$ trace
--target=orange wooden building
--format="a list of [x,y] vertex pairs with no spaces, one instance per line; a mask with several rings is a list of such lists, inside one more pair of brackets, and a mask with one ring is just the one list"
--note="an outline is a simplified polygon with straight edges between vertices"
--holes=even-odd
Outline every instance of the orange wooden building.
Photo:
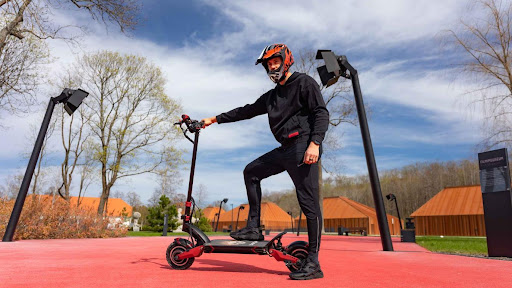
[[[352,228],[360,228],[365,231],[370,235],[379,235],[380,231],[378,225],[377,217],[375,209],[342,196],[335,197],[327,197],[323,199],[324,219],[324,227],[326,232],[338,232],[338,227],[342,226],[349,229]],[[400,235],[400,225],[397,217],[387,214],[387,219],[390,232],[391,235]],[[304,214],[302,214],[301,227],[301,231],[307,227]],[[295,225],[298,225],[298,217],[296,217]]]
[[485,236],[485,226],[481,188],[478,184],[478,186],[470,186],[448,187],[442,190],[421,207],[411,214],[414,219],[416,230],[416,235],[436,235],[459,236]]
[[[207,207],[202,210],[205,218],[209,219],[211,224],[214,220],[217,221],[215,214],[219,212],[219,207],[213,207],[209,206],[211,207]],[[223,209],[221,209],[221,214],[227,212]]]
[[[278,231],[282,231],[286,229],[291,229],[292,224],[290,215],[273,202],[263,202],[261,205],[261,209],[260,224],[265,226],[265,230]],[[243,204],[221,214],[218,229],[219,230],[229,229],[230,225],[235,229],[238,212],[240,207],[243,206],[244,208],[240,213],[238,225],[238,229],[245,227],[247,221],[249,210],[249,204]]]
[[[131,217],[133,212],[133,207],[120,198],[109,198],[106,206],[105,213],[107,216],[111,216],[115,217],[122,216]],[[90,211],[97,211],[99,206],[100,198],[98,197],[80,197],[72,196],[68,198],[71,206],[77,206],[77,202],[80,201],[80,207],[81,207]],[[52,199],[58,200],[62,200],[62,198],[58,196],[46,195],[36,195],[40,201],[52,201]]]
[[[118,216],[126,215],[128,217],[132,217],[133,208],[123,200],[120,198],[109,198],[105,210],[107,215]],[[86,207],[91,210],[96,211],[99,205],[100,199],[99,197],[80,197],[80,207]],[[74,197],[70,197],[70,201],[71,205],[77,205],[78,197]]]

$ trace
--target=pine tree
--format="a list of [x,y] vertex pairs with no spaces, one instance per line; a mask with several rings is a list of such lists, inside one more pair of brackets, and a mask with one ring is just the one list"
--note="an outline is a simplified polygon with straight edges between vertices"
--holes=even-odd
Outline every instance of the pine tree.
[[171,204],[170,200],[166,195],[162,195],[159,200],[158,205],[148,208],[149,214],[147,217],[148,224],[146,229],[153,231],[163,231],[165,213],[168,215],[168,232],[172,232],[174,230],[178,227],[178,220],[177,218],[178,214],[176,206]]

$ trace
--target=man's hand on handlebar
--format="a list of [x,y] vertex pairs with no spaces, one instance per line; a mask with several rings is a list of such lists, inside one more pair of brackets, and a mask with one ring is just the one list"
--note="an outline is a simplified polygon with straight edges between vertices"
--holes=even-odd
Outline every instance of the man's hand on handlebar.
[[204,124],[203,128],[205,128],[211,125],[212,124],[217,122],[217,121],[216,117],[209,117],[211,118],[206,118],[201,120]]

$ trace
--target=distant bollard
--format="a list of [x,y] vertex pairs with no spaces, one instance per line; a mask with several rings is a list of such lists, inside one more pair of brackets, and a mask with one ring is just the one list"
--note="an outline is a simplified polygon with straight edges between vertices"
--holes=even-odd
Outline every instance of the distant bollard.
[[414,230],[415,229],[414,218],[406,218],[405,229],[410,229]]
[[164,221],[163,234],[161,235],[166,236],[167,236],[168,224],[168,214],[165,214],[164,219]]
[[402,229],[401,232],[401,242],[410,242],[415,243],[415,230],[409,229]]

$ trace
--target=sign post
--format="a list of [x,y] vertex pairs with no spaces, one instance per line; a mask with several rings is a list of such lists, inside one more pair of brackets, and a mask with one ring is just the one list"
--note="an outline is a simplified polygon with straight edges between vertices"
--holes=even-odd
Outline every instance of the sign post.
[[488,251],[489,257],[512,257],[512,199],[510,173],[507,148],[478,153],[480,175],[480,179],[483,202]]

